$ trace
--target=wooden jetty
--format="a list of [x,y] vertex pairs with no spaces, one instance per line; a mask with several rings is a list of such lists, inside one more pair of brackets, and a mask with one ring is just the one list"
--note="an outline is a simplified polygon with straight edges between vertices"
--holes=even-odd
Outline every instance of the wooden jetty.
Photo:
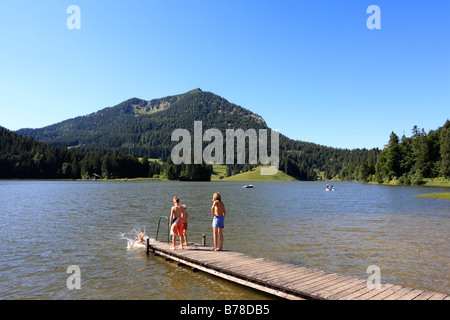
[[194,270],[199,270],[254,289],[287,299],[304,300],[310,299],[333,300],[450,300],[450,295],[419,289],[414,289],[386,283],[381,283],[379,288],[375,289],[368,288],[366,279],[337,274],[320,270],[298,266],[287,263],[279,262],[264,258],[259,258],[237,252],[227,251],[213,251],[211,247],[201,244],[194,243],[182,250],[171,250],[169,243],[154,242],[150,243],[147,239],[147,255],[151,252],[155,254],[177,262],[181,265],[189,266]]

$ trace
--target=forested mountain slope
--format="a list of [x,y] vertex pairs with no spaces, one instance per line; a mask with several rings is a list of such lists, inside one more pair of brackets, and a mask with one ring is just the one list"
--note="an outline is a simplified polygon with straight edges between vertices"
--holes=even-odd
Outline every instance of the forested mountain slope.
[[[21,129],[16,133],[56,146],[76,147],[85,151],[98,150],[109,152],[124,152],[141,157],[159,158],[166,162],[176,142],[171,142],[171,133],[178,128],[186,129],[193,133],[194,121],[202,121],[203,130],[214,128],[221,130],[225,136],[225,129],[269,129],[264,119],[248,110],[230,102],[223,98],[210,92],[195,89],[186,93],[148,101],[136,98],[129,99],[113,107],[108,107],[92,114],[71,119],[39,129]],[[327,179],[334,178],[354,180],[359,179],[361,163],[365,163],[371,168],[368,173],[373,173],[379,151],[362,149],[348,150],[323,146],[313,143],[293,140],[280,134],[280,169],[288,174],[303,180],[315,180],[318,176]],[[246,165],[232,165],[232,174],[248,169]]]

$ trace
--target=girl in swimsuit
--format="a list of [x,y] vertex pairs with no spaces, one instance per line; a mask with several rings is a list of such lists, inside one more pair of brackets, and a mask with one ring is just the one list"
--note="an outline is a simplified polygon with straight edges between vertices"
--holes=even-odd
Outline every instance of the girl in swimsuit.
[[[216,192],[213,196],[213,204],[211,210],[211,214],[214,216],[212,225],[213,229],[214,247],[214,251],[219,251],[223,250],[223,236],[224,220],[226,213],[225,206],[223,202],[221,201],[221,197],[220,193]],[[220,247],[221,248],[217,249],[217,234],[219,235],[220,243]]]

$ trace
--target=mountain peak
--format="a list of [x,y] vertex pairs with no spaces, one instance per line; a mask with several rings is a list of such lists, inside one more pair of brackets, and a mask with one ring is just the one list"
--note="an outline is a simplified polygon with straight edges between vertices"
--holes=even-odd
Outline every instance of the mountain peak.
[[196,88],[187,92],[185,93],[188,94],[199,93],[203,92],[200,88]]
[[93,150],[98,149],[112,151],[126,150],[128,152],[133,152],[141,156],[146,155],[156,158],[165,157],[170,154],[171,132],[178,128],[191,128],[194,121],[204,121],[205,127],[214,128],[225,131],[230,128],[267,128],[265,121],[258,115],[233,103],[213,93],[203,91],[199,87],[182,94],[149,100],[144,100],[137,98],[132,98],[122,102],[115,106],[106,108],[88,115],[66,120],[40,129],[19,130],[18,133],[53,145],[80,146],[87,150]]

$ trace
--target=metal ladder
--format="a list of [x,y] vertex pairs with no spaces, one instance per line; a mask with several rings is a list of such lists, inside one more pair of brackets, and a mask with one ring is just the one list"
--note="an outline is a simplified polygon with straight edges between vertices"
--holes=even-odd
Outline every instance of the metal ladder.
[[[167,222],[168,222],[169,218],[166,216],[160,216],[159,220],[158,225],[155,241],[157,241],[159,232],[160,224],[162,218],[163,220],[163,218],[167,219]],[[170,231],[169,223],[167,223],[167,227],[168,225],[167,236],[167,243],[169,243],[169,237],[170,239],[169,235]]]

